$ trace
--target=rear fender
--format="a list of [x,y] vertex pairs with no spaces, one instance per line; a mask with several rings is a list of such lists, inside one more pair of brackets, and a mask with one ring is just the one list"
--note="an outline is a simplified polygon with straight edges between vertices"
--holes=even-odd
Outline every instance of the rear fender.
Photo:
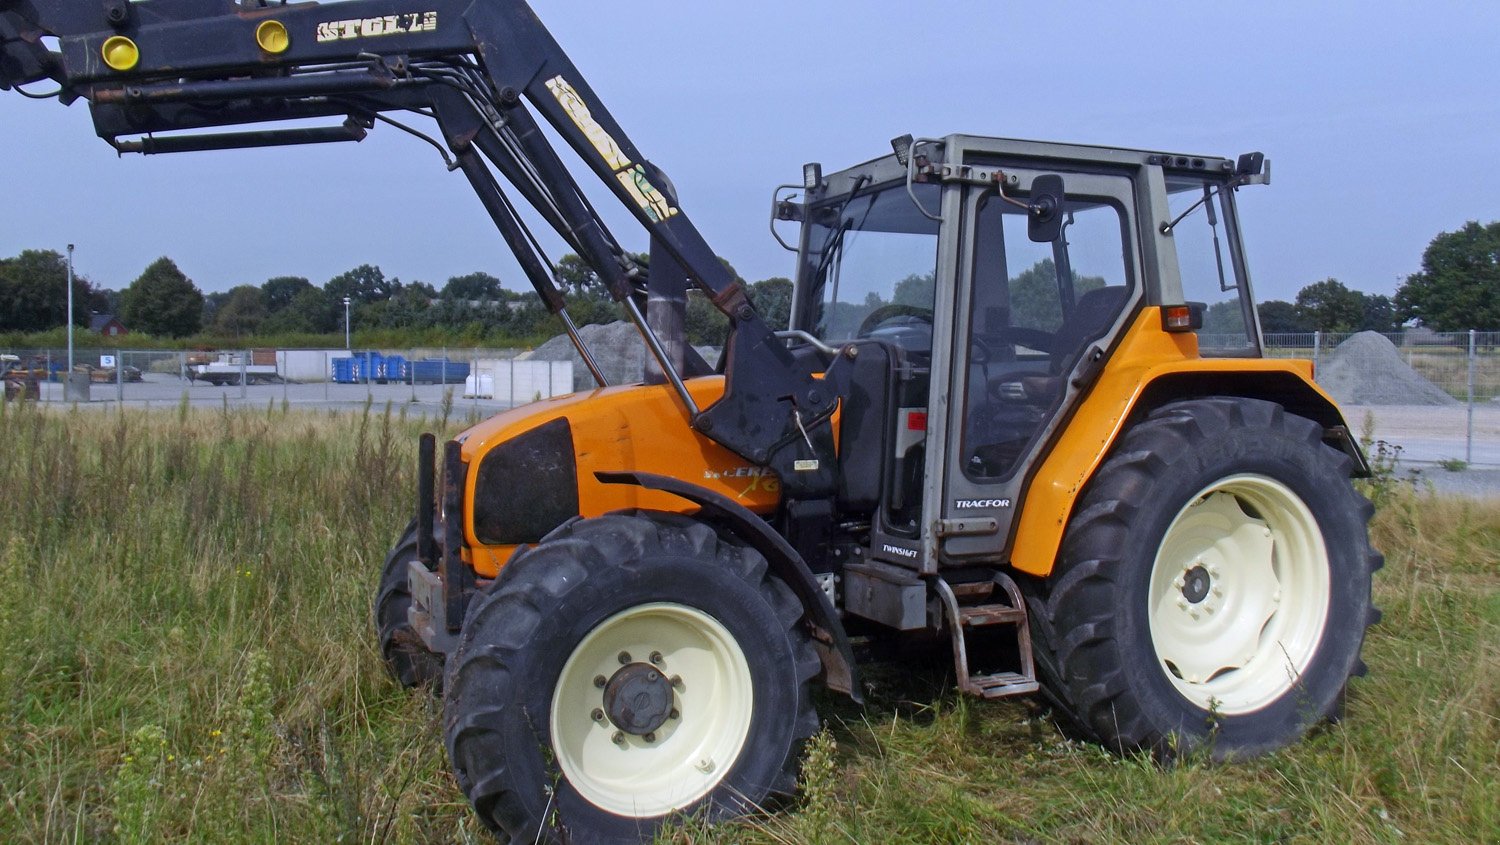
[[[1368,465],[1335,402],[1312,381],[1312,362],[1290,359],[1261,359],[1199,358],[1194,347],[1174,361],[1164,344],[1189,342],[1192,336],[1138,331],[1137,344],[1159,348],[1141,357],[1167,363],[1132,366],[1127,356],[1117,356],[1124,365],[1108,367],[1070,420],[1033,477],[1022,500],[1009,561],[1014,569],[1042,578],[1051,574],[1067,523],[1080,496],[1121,435],[1132,422],[1167,402],[1211,396],[1237,396],[1277,402],[1290,412],[1313,420],[1324,426],[1326,443],[1352,457],[1355,477],[1368,473]],[[1149,320],[1142,316],[1137,328]]]

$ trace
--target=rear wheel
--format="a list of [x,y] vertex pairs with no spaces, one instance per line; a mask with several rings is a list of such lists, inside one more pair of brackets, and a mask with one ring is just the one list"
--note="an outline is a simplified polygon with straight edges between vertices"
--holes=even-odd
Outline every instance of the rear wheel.
[[726,542],[704,523],[667,514],[641,513],[574,521],[514,558],[488,593],[474,600],[446,681],[445,720],[449,754],[459,782],[484,823],[523,842],[540,836],[582,842],[632,842],[648,840],[677,814],[720,819],[751,811],[772,793],[793,791],[799,743],[818,729],[809,688],[820,667],[801,622],[801,606],[755,551]]
[[1264,401],[1225,398],[1188,401],[1163,406],[1129,431],[1095,477],[1071,520],[1057,567],[1034,606],[1041,665],[1053,699],[1079,724],[1110,748],[1167,753],[1211,742],[1215,757],[1266,752],[1293,742],[1312,726],[1337,714],[1349,676],[1365,671],[1359,656],[1365,629],[1379,617],[1370,598],[1371,574],[1383,561],[1369,546],[1366,523],[1373,509],[1349,484],[1349,458],[1322,443],[1322,427]]
[[374,604],[374,619],[382,656],[391,675],[405,687],[412,687],[441,681],[443,665],[441,656],[429,650],[410,625],[407,612],[412,602],[408,580],[408,564],[417,558],[416,524],[414,519],[385,560]]

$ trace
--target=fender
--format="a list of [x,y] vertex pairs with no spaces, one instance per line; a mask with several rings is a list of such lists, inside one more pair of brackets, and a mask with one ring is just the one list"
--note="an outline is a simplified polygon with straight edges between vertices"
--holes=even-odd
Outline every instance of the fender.
[[1352,457],[1356,478],[1369,469],[1337,405],[1313,379],[1313,362],[1295,359],[1201,358],[1195,334],[1164,332],[1159,306],[1143,308],[1109,357],[1109,363],[1052,444],[1021,499],[1009,563],[1018,571],[1044,578],[1051,573],[1067,525],[1079,497],[1126,428],[1137,419],[1165,402],[1216,395],[1258,398],[1279,403],[1289,411],[1323,424],[1327,443]]
[[595,477],[604,484],[629,484],[669,493],[699,505],[702,513],[714,519],[764,556],[773,572],[787,584],[801,603],[812,630],[814,645],[824,666],[825,683],[829,688],[847,694],[856,704],[865,704],[858,680],[857,669],[848,637],[835,609],[805,563],[789,543],[753,512],[725,496],[675,478],[643,472],[596,472]]

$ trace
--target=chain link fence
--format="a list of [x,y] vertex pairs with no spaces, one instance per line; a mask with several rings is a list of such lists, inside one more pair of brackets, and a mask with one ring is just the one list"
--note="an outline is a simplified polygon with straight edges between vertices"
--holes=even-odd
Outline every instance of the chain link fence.
[[[540,350],[429,347],[406,349],[252,349],[228,351],[75,350],[71,382],[66,349],[0,349],[0,367],[18,393],[25,381],[34,381],[34,397],[45,402],[112,402],[142,406],[283,404],[314,407],[358,406],[365,403],[407,405],[416,413],[484,415],[591,386],[590,373],[574,360]],[[1406,461],[1500,466],[1500,332],[1435,332],[1418,329],[1389,335],[1313,333],[1265,335],[1267,356],[1312,359],[1318,383],[1342,405],[1353,429],[1395,446]],[[623,345],[640,346],[632,331],[609,341],[602,367],[623,363]],[[610,373],[612,381],[632,380]]]
[[525,359],[523,349],[439,348],[337,350],[259,349],[204,351],[75,349],[71,369],[66,349],[0,349],[0,364],[13,395],[27,391],[39,401],[62,403],[115,403],[145,406],[255,405],[278,404],[332,408],[370,403],[414,406],[414,412],[440,414],[469,412],[486,415],[537,400],[574,392],[575,370],[571,361]]

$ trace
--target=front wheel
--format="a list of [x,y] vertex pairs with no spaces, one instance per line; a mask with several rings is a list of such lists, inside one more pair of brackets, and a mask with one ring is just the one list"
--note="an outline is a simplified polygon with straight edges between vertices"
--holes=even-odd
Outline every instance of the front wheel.
[[1366,523],[1373,509],[1349,484],[1349,458],[1322,443],[1322,427],[1269,402],[1216,397],[1164,405],[1126,433],[1085,494],[1071,522],[1036,623],[1052,693],[1074,719],[1106,745],[1122,751],[1146,749],[1165,754],[1210,743],[1214,757],[1263,753],[1292,743],[1317,722],[1336,716],[1349,678],[1365,671],[1359,656],[1366,627],[1379,617],[1371,602],[1371,574],[1383,561],[1369,546]]
[[407,614],[412,602],[408,579],[409,563],[417,558],[417,521],[413,520],[388,555],[383,566],[374,603],[374,623],[383,660],[391,676],[406,688],[436,683],[442,679],[443,658],[430,650],[410,624]]
[[726,541],[707,525],[689,518],[659,513],[623,513],[569,523],[508,562],[494,586],[471,605],[446,681],[445,722],[449,755],[459,782],[484,823],[520,842],[545,837],[580,842],[647,842],[676,815],[696,815],[712,821],[751,811],[772,793],[793,791],[799,743],[818,729],[809,688],[820,667],[801,620],[801,605],[756,551]]

